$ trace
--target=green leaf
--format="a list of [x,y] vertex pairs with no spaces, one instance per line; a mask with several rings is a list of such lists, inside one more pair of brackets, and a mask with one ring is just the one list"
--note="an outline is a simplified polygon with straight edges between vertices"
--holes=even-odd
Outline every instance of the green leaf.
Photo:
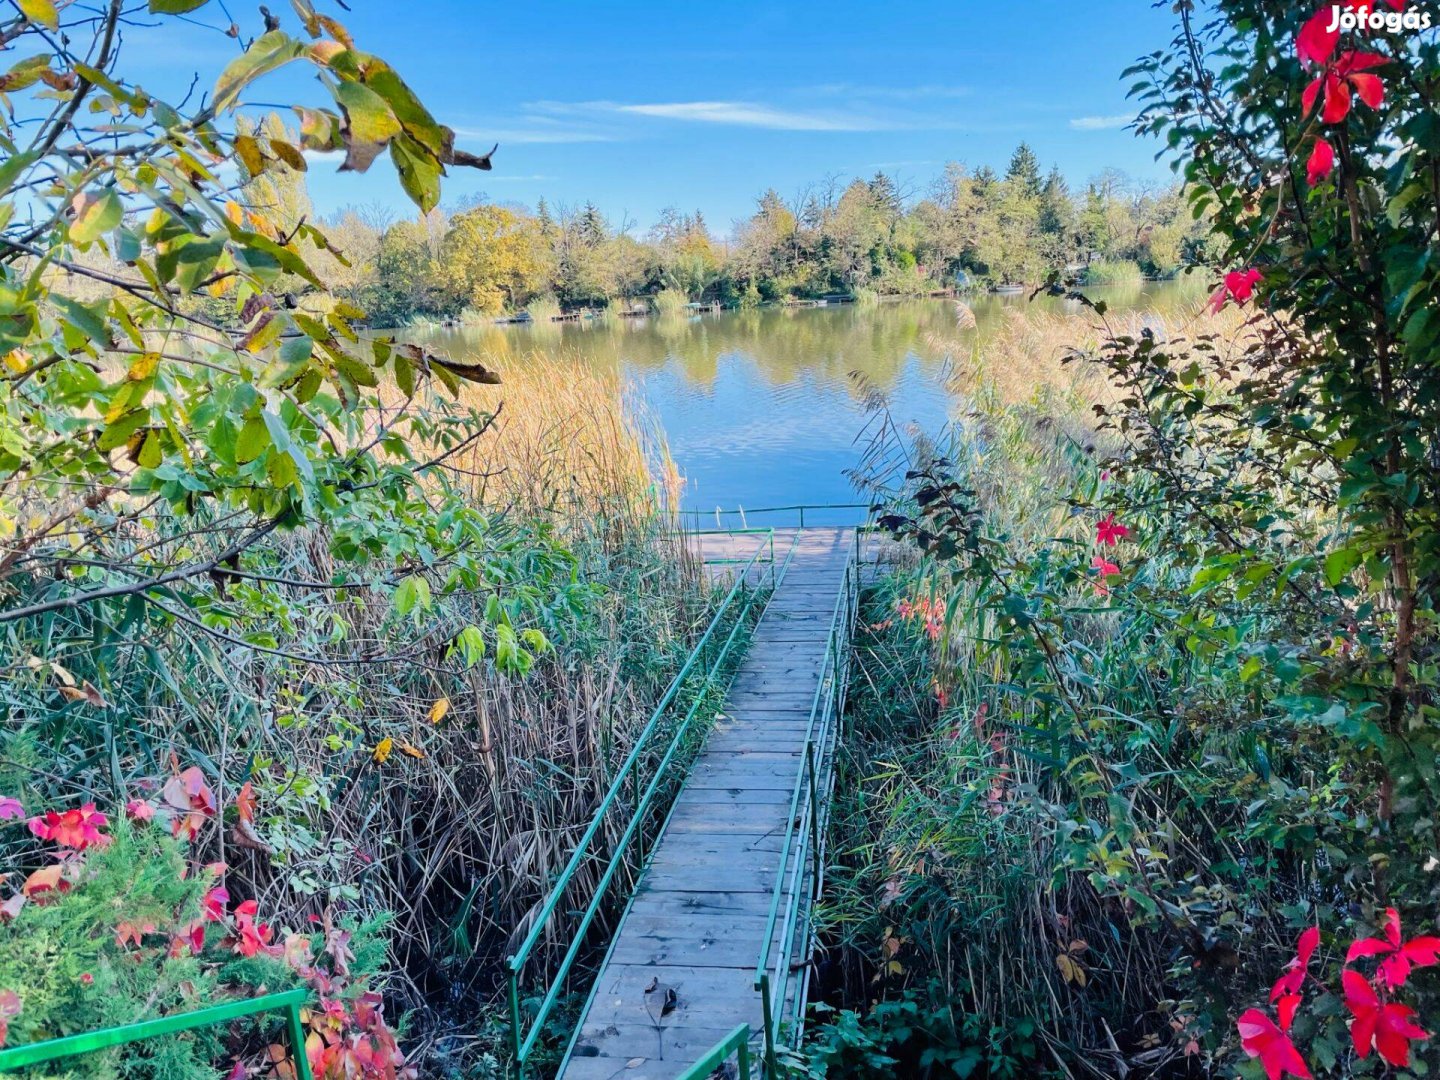
[[1328,553],[1324,561],[1323,570],[1327,583],[1333,588],[1342,583],[1361,562],[1363,557],[1360,551],[1353,548],[1342,548]]
[[155,14],[184,14],[198,9],[206,4],[210,0],[149,0],[148,10]]
[[84,244],[91,243],[105,233],[119,225],[123,215],[123,206],[117,194],[112,190],[107,189],[101,196],[88,204],[69,228],[69,237],[73,242]]
[[51,301],[67,321],[82,331],[87,339],[98,342],[102,345],[109,345],[110,335],[106,316],[108,311],[108,301],[101,300],[89,305],[65,296],[52,294]]
[[233,106],[246,86],[258,78],[281,67],[300,56],[303,51],[303,44],[280,31],[270,31],[255,40],[247,51],[228,65],[221,74],[214,87],[212,107],[217,114]]
[[415,204],[428,214],[439,202],[441,167],[437,159],[430,155],[426,149],[402,132],[390,141],[390,153],[404,189]]
[[246,464],[258,458],[271,444],[271,436],[267,425],[262,415],[248,417],[236,441],[235,456],[237,463]]

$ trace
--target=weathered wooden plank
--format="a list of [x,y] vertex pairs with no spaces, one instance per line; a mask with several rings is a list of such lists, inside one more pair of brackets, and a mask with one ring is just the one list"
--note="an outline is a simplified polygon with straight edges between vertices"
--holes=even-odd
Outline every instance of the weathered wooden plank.
[[[790,804],[801,771],[816,691],[825,675],[827,639],[854,542],[853,530],[776,530],[774,553],[786,570],[752,638],[748,652],[641,879],[581,1025],[563,1080],[670,1080],[743,1021],[758,1028],[762,1017],[752,977],[777,881],[788,890],[790,868],[781,869],[781,855],[792,824]],[[700,540],[707,556],[748,557],[761,546],[756,537],[706,537]],[[721,581],[726,572],[709,566],[706,573]],[[673,1007],[666,1007],[666,990],[673,990]]]

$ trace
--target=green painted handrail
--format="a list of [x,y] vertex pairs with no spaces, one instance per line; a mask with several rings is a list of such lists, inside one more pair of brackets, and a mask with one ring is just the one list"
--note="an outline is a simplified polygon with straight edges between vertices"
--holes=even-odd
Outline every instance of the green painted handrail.
[[0,1068],[19,1068],[89,1053],[128,1043],[157,1038],[265,1012],[284,1010],[296,1073],[298,1080],[313,1080],[306,1052],[300,1009],[309,999],[309,991],[301,988],[289,991],[240,1000],[164,1017],[0,1050]]
[[[865,510],[865,523],[868,523],[871,505],[867,503],[825,503],[819,504],[805,503],[779,506],[759,507],[751,509],[738,508],[733,510],[716,509],[710,510],[689,509],[678,511],[680,518],[693,518],[697,525],[702,518],[714,514],[718,525],[722,518],[738,516],[743,520],[753,515],[770,515],[786,513],[796,514],[798,518],[798,526],[803,529],[805,525],[805,516],[807,512],[842,510]],[[851,527],[858,526],[862,522],[851,522]],[[744,530],[721,530],[716,531],[746,531]]]
[[750,1039],[750,1028],[748,1024],[741,1024],[712,1048],[698,1061],[683,1072],[676,1080],[706,1080],[732,1056],[736,1057],[736,1080],[751,1080],[751,1069],[749,1043]]
[[[557,1003],[568,975],[583,947],[585,936],[604,899],[611,880],[622,865],[631,842],[641,826],[670,764],[678,752],[705,696],[719,674],[764,584],[775,585],[776,566],[772,530],[766,530],[770,544],[761,544],[735,575],[735,580],[702,635],[668,687],[619,769],[563,871],[555,882],[519,947],[507,962],[512,1049],[519,1071],[523,1074],[526,1062],[543,1032],[546,1019]],[[705,677],[690,707],[672,735],[666,749],[618,841],[572,936],[570,943],[527,1030],[523,1019],[520,1000],[520,976],[576,873],[590,851],[591,843],[666,713],[678,697],[688,676],[703,662]],[[742,590],[748,595],[734,619],[734,624],[717,653],[711,657],[706,651]],[[763,562],[766,566],[754,588],[747,589],[750,572]]]

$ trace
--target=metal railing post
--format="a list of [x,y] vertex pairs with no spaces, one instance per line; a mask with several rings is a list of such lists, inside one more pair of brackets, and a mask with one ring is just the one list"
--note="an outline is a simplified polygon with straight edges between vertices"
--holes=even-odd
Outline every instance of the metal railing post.
[[292,1046],[292,1054],[297,1080],[314,1080],[308,1057],[308,1053],[299,1004],[293,1002],[286,1011],[287,1028]]

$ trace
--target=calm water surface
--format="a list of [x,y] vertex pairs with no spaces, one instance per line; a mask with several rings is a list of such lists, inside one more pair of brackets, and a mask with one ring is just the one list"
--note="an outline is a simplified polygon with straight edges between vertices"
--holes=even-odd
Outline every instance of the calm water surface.
[[[704,511],[808,503],[854,502],[857,498],[844,473],[857,462],[859,440],[871,415],[865,405],[865,382],[885,393],[894,421],[936,431],[948,420],[956,400],[945,384],[946,345],[967,340],[957,329],[955,305],[946,299],[858,307],[853,305],[706,314],[689,318],[598,320],[582,323],[469,327],[428,333],[425,340],[457,357],[472,357],[503,369],[533,350],[562,351],[620,371],[628,388],[663,427],[670,451],[685,479],[684,507]],[[1193,301],[1197,290],[1185,285],[1152,285],[1124,290],[1093,290],[1116,310],[1165,309]],[[970,301],[982,331],[1008,311],[1064,310],[1064,301],[984,296]]]

